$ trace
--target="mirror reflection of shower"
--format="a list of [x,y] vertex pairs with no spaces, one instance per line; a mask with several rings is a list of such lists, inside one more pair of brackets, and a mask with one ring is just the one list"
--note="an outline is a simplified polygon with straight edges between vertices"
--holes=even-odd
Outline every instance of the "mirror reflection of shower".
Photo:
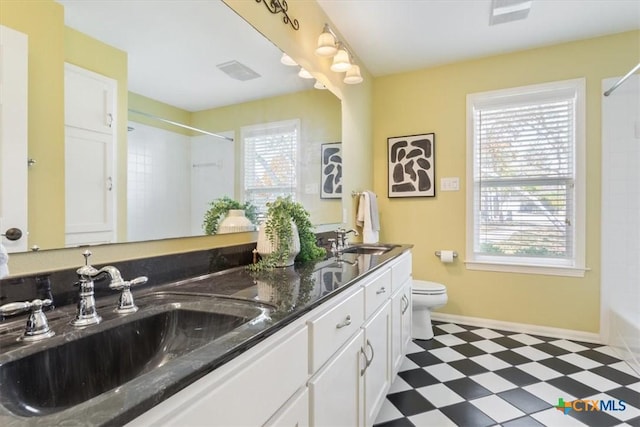
[[[234,143],[226,139],[234,137],[232,132],[225,132],[219,137],[208,135],[190,135],[158,128],[139,123],[129,122],[128,129],[127,213],[127,240],[132,241],[203,235],[202,222],[210,200],[234,193],[234,181],[228,177],[234,177]],[[189,187],[191,191],[183,191]]]

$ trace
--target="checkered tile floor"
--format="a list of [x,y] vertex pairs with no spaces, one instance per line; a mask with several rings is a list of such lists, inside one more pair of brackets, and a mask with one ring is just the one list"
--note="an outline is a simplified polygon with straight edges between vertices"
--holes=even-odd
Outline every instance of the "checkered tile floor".
[[[640,377],[608,347],[595,344],[448,323],[434,322],[434,339],[426,341],[416,340],[410,343],[407,355],[396,379],[392,385],[376,421],[376,427],[487,426],[622,426],[640,427]],[[605,401],[607,405],[602,411],[569,410],[567,414],[555,408],[561,397],[565,403],[583,399]],[[582,402],[575,402],[578,410],[583,407]]]

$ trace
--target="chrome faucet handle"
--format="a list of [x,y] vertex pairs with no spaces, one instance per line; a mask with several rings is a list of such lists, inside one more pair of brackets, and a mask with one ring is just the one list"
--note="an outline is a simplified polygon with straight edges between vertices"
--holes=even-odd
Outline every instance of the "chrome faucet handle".
[[84,256],[85,260],[85,265],[77,269],[76,273],[83,279],[91,280],[93,277],[99,273],[99,271],[89,264],[89,259],[92,254],[89,250],[85,250],[82,255]]
[[92,254],[88,249],[83,254],[85,261],[85,265],[76,270],[76,272],[80,279],[76,284],[80,287],[76,316],[70,323],[77,328],[100,323],[102,319],[97,313],[95,304],[94,289],[94,283],[93,278],[101,272],[89,264],[89,258]]
[[27,320],[25,331],[18,339],[25,341],[36,341],[53,336],[56,333],[50,329],[45,313],[42,310],[43,307],[49,306],[54,302],[50,299],[41,300],[35,298],[32,302],[19,302],[11,303],[0,306],[0,314],[3,316],[10,316],[27,311],[31,311]]
[[144,276],[140,276],[130,281],[122,281],[119,283],[110,283],[109,288],[116,290],[122,290],[117,307],[113,310],[117,313],[122,314],[133,313],[139,309],[135,304],[130,288],[131,286],[136,285],[144,284],[148,281],[148,277]]

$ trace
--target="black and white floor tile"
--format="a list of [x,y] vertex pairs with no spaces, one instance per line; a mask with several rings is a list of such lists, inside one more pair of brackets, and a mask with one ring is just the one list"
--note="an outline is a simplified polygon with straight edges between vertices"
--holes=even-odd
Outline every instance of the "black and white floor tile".
[[[596,344],[448,323],[434,322],[434,339],[426,341],[415,340],[410,343],[407,355],[381,409],[375,427],[498,426],[510,427],[531,426],[629,426],[640,427],[640,377],[608,347]],[[556,407],[568,402],[574,406],[562,411]],[[587,401],[603,401],[595,404],[597,411]]]

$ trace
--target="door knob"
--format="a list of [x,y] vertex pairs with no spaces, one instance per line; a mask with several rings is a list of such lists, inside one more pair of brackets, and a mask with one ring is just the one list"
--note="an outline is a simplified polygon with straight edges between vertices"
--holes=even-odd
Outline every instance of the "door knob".
[[22,236],[23,234],[21,230],[17,228],[9,228],[2,234],[1,235],[5,237],[9,240],[14,241],[19,240]]

